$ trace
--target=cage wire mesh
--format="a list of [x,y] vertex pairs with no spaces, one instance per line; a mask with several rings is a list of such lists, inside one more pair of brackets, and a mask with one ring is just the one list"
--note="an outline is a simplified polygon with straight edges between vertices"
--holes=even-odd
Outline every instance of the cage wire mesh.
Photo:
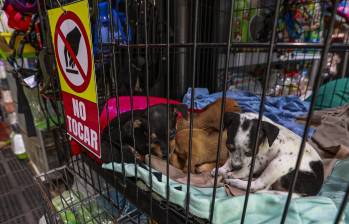
[[64,166],[36,176],[36,179],[40,189],[45,196],[46,218],[46,223],[135,223],[140,222],[144,223],[147,217],[143,215],[119,193],[111,186],[106,183],[102,177],[88,167],[77,157],[72,160],[69,166]]
[[[193,152],[195,111],[204,108],[207,92],[216,92],[224,103],[232,92],[241,90],[259,98],[253,112],[259,113],[255,137],[261,132],[262,116],[268,112],[266,106],[268,97],[293,96],[308,101],[310,106],[305,112],[305,124],[299,134],[302,140],[287,195],[279,222],[285,224],[303,155],[314,109],[343,105],[343,98],[335,103],[335,93],[325,93],[316,98],[320,85],[333,81],[335,87],[341,84],[348,90],[348,81],[338,81],[347,77],[348,45],[348,26],[343,12],[338,9],[344,1],[296,1],[286,0],[269,1],[261,0],[221,1],[197,0],[193,1],[127,0],[89,1],[98,98],[99,113],[106,112],[105,126],[101,133],[102,159],[98,160],[85,151],[71,158],[65,167],[37,177],[47,198],[48,220],[67,222],[73,220],[83,223],[143,222],[148,218],[164,223],[211,223],[220,220],[216,211],[219,160],[223,145],[223,117],[226,105],[222,105],[216,114],[218,125],[212,168],[216,168],[212,180],[213,186],[207,194],[207,209],[193,207],[191,200],[197,189],[189,184],[194,178],[196,170],[190,165],[196,156]],[[173,105],[170,100],[182,101],[182,97],[189,109],[188,124],[187,162],[182,168],[186,171],[184,184],[176,186],[170,176],[170,154],[174,139],[170,132],[176,129],[176,119],[173,126]],[[250,190],[256,160],[257,136],[253,141],[253,150],[246,192],[240,205],[241,223],[245,222],[248,215],[248,202],[252,194]],[[63,7],[74,1],[46,0],[40,3],[40,13],[47,30],[52,29],[49,25],[47,11],[53,8]],[[154,121],[151,103],[154,96],[162,97],[164,106],[160,119]],[[340,223],[348,197],[347,190],[333,222]],[[52,66],[52,74],[56,73],[51,41],[48,34],[46,42]],[[160,157],[164,162],[162,174],[150,165]],[[180,203],[172,198],[175,190],[182,192]],[[140,95],[146,106],[141,109],[136,107]],[[59,86],[57,75],[52,75],[51,79],[57,90]],[[153,132],[160,123],[163,132],[154,137]],[[122,107],[126,100],[129,107],[125,112]]]

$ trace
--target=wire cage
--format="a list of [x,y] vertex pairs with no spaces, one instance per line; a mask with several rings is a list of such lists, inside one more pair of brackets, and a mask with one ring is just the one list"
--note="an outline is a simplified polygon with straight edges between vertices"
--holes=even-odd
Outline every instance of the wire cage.
[[[243,112],[253,112],[257,114],[256,131],[253,140],[249,173],[246,177],[247,186],[235,210],[231,210],[241,223],[251,222],[253,215],[249,210],[249,201],[254,200],[255,193],[251,192],[254,170],[257,159],[258,137],[262,128],[262,117],[266,116],[296,133],[300,139],[290,178],[289,186],[283,198],[283,206],[276,222],[286,222],[307,144],[310,137],[312,118],[315,109],[333,107],[336,93],[320,93],[320,85],[331,82],[336,86],[342,84],[347,90],[347,73],[349,50],[347,41],[348,35],[348,26],[343,12],[346,1],[322,1],[283,0],[271,1],[257,0],[221,1],[197,0],[193,1],[125,0],[109,1],[89,1],[99,112],[107,115],[101,133],[102,158],[98,160],[84,150],[70,159],[65,168],[54,172],[63,173],[64,178],[75,176],[70,193],[59,192],[59,209],[48,215],[55,220],[67,218],[74,210],[79,216],[87,211],[92,220],[106,222],[118,221],[123,216],[121,204],[112,200],[112,192],[117,192],[145,213],[147,217],[160,223],[218,223],[229,220],[227,212],[223,207],[221,195],[219,169],[222,152],[226,144],[224,121],[228,98],[236,99]],[[191,165],[198,155],[194,153],[197,135],[195,120],[208,104],[214,102],[213,98],[223,100],[214,115],[217,121],[215,136],[211,142],[215,148],[210,155],[212,172],[211,187],[203,190],[189,184],[197,178],[197,168]],[[184,116],[183,105],[189,108],[186,120],[186,163],[178,166],[184,173],[182,185],[172,179],[170,167],[175,166],[172,160],[173,148],[177,143],[180,134],[177,114]],[[278,118],[270,108],[272,100],[281,98],[286,100],[295,99],[308,103],[302,112],[304,123],[294,128],[297,111],[290,111],[292,119]],[[52,86],[56,95],[57,105],[61,103],[57,73],[51,38],[47,35],[45,42],[49,55]],[[47,0],[40,2],[40,16],[46,30],[49,34],[48,10],[67,6],[74,1]],[[99,212],[94,201],[99,195],[112,204],[116,212]],[[349,188],[346,189],[337,212],[332,221],[338,223],[342,220],[348,197]],[[51,209],[55,199],[48,189],[60,187],[53,181],[44,182],[43,187]],[[160,111],[151,105],[154,96],[163,98],[163,107]],[[128,219],[140,223],[140,214],[135,211]],[[143,99],[145,106],[142,110],[135,106],[139,99]],[[162,161],[162,173],[151,164]],[[77,204],[65,202],[73,193]],[[121,108],[125,100],[130,107],[125,113]],[[345,99],[341,98],[335,106],[343,105]],[[199,201],[196,194],[202,194],[205,200]],[[72,192],[86,192],[83,197]],[[255,101],[245,101],[251,96]],[[153,115],[158,112],[159,116],[154,119]],[[68,178],[64,185],[67,189]],[[64,121],[60,127],[64,130]]]
[[[107,184],[101,176],[81,162],[80,158],[76,158],[68,166],[64,166],[36,176],[36,181],[42,194],[46,196],[44,199],[47,210],[45,219],[47,223],[131,223],[144,222],[147,217],[139,212],[134,205],[131,204],[111,186]],[[97,189],[94,184],[98,184],[99,188]],[[90,182],[84,181],[88,179]]]

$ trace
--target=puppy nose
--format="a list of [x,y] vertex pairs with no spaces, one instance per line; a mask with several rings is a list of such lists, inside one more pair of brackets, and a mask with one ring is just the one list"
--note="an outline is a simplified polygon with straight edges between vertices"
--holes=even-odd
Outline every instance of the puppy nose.
[[234,164],[236,165],[232,164],[232,171],[240,170],[242,167],[242,165],[240,164]]

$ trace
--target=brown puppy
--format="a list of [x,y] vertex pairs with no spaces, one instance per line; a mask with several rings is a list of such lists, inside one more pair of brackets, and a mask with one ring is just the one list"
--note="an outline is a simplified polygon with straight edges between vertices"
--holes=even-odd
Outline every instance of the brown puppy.
[[[191,172],[194,173],[210,172],[214,167],[215,169],[216,154],[218,146],[218,142],[219,132],[212,132],[210,133],[204,130],[200,129],[193,129],[192,142]],[[172,142],[172,152],[170,155],[170,164],[177,168],[187,172],[188,165],[189,149],[189,133],[190,129],[182,129],[181,131],[177,132],[175,140],[175,146]],[[222,138],[220,154],[220,159],[218,164],[224,164],[228,156],[228,151],[226,147],[227,134],[224,130]]]
[[[194,114],[193,125],[193,135],[191,172],[195,173],[210,172],[215,166],[217,147],[218,149],[218,142],[221,108],[223,100],[220,98],[213,103],[207,106],[204,111]],[[189,128],[190,120],[181,118],[177,123],[177,132],[175,142],[171,143],[171,149],[170,164],[186,172],[188,165],[189,143]],[[228,157],[228,153],[225,142],[226,142],[226,132],[223,132],[219,165],[220,164],[224,163]],[[237,102],[231,99],[226,99],[225,112],[241,112]]]
[[[207,106],[204,111],[197,113],[194,114],[193,121],[193,127],[195,128],[202,129],[210,133],[213,131],[219,131],[220,121],[221,107],[223,100],[222,98],[218,99],[213,103]],[[226,98],[226,101],[225,108],[224,112],[240,112],[240,108],[238,104],[235,100]],[[188,119],[183,119],[182,117],[177,123],[177,131],[181,131],[180,130],[189,128],[190,121],[188,117]]]

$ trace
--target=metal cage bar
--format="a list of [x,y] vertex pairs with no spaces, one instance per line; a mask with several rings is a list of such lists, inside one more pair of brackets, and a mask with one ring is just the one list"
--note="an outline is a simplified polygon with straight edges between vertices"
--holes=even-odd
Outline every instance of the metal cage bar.
[[[310,120],[314,110],[316,97],[330,52],[347,52],[349,47],[348,43],[331,43],[335,22],[337,1],[332,8],[329,28],[324,41],[315,43],[304,41],[293,43],[289,41],[281,42],[278,38],[280,16],[287,1],[277,0],[270,9],[272,16],[269,36],[266,41],[239,41],[235,38],[233,22],[239,17],[241,13],[264,9],[262,6],[254,6],[246,1],[240,9],[239,1],[220,0],[216,2],[204,1],[181,2],[177,10],[174,2],[157,0],[151,1],[130,0],[118,1],[108,1],[90,1],[98,35],[97,45],[100,51],[95,54],[95,62],[100,68],[97,79],[101,80],[98,87],[98,97],[101,101],[99,107],[106,107],[107,127],[105,133],[103,150],[109,153],[112,169],[116,170],[114,161],[120,161],[122,172],[113,172],[105,170],[85,152],[71,159],[67,165],[68,171],[86,182],[81,185],[75,182],[75,188],[93,189],[94,193],[88,192],[86,198],[80,201],[91,209],[93,205],[90,199],[96,194],[103,196],[120,214],[124,209],[117,198],[117,204],[112,199],[113,190],[119,192],[148,215],[148,218],[157,220],[163,223],[213,223],[218,181],[218,171],[223,138],[224,116],[228,89],[240,80],[247,83],[247,88],[260,97],[256,134],[253,140],[253,152],[250,165],[246,192],[240,222],[245,224],[248,213],[248,205],[256,158],[261,125],[265,111],[266,97],[276,95],[276,85],[270,90],[273,69],[291,69],[297,66],[303,69],[313,63],[312,68],[316,72],[313,83],[308,82],[305,92],[312,90],[313,95],[308,113],[293,177],[281,218],[281,224],[286,221],[310,126]],[[193,134],[196,112],[196,87],[206,87],[212,90],[221,91],[222,101],[219,113],[219,132],[215,154],[213,188],[207,220],[201,220],[190,213],[191,190],[193,147]],[[140,184],[139,168],[144,167],[144,163],[134,156],[128,161],[130,147],[136,150],[139,140],[134,127],[131,128],[131,143],[126,143],[123,138],[123,120],[120,99],[125,96],[121,89],[125,84],[130,105],[130,121],[133,126],[139,117],[139,109],[135,106],[135,97],[139,95],[135,89],[135,82],[142,83],[144,87],[142,93],[145,98],[144,118],[146,123],[145,137],[147,154],[152,155],[152,124],[150,120],[151,96],[156,92],[153,88],[154,83],[166,88],[158,94],[166,100],[165,137],[167,158],[165,160],[165,197],[159,198],[153,184],[153,156],[148,156],[147,181],[146,187]],[[171,113],[170,100],[182,98],[186,87],[191,87],[189,115],[188,154],[185,200],[184,206],[177,206],[171,203],[170,171],[171,135]],[[50,29],[47,20],[47,10],[58,7],[63,8],[74,1],[45,0],[40,8],[41,17],[46,19],[46,30]],[[99,5],[102,2],[108,3],[108,41],[102,41],[102,28]],[[340,223],[348,198],[347,190],[335,222]],[[115,6],[124,16],[124,27],[118,27],[122,24],[112,22],[119,19],[113,12]],[[284,77],[281,86],[281,94],[289,95],[293,94]],[[131,222],[140,223],[140,215],[135,219],[129,214],[119,215],[114,219],[121,222],[126,217],[130,218]],[[259,79],[246,75],[259,65],[263,68]],[[134,177],[127,176],[127,166],[134,164]],[[110,117],[109,106],[115,107],[116,113],[115,118]],[[51,80],[51,85],[58,87],[57,74]],[[286,54],[284,60],[277,56],[289,51],[294,55]],[[302,91],[299,80],[296,86],[298,95]],[[126,40],[122,40],[119,35],[121,31],[125,32]],[[110,105],[108,100],[115,96],[115,105]],[[76,205],[70,205],[61,212],[65,213]],[[117,136],[112,135],[113,127],[119,130]],[[49,49],[52,42],[48,36],[46,43]],[[101,222],[101,217],[92,217],[94,221]],[[342,69],[343,75],[347,70],[347,64]],[[86,222],[90,221],[83,214],[82,219]],[[116,119],[116,126],[110,127]],[[61,203],[68,203],[61,197]],[[55,63],[50,52],[51,62]],[[52,187],[58,184],[51,182]],[[279,75],[287,77],[285,73]]]

